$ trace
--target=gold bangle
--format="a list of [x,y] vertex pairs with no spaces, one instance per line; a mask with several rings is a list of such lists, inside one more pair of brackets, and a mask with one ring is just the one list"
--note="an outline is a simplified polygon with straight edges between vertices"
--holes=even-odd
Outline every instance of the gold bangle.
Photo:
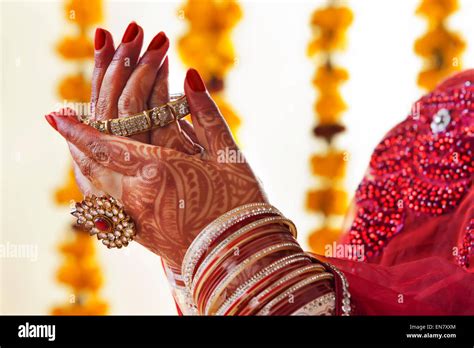
[[203,313],[207,315],[211,315],[217,301],[227,286],[245,269],[264,257],[273,253],[283,250],[294,250],[301,251],[301,248],[297,242],[286,242],[272,245],[254,254],[246,259],[242,262],[230,273],[220,281],[209,297],[205,305]]
[[[251,300],[251,303],[259,304],[265,302],[264,298],[277,288],[288,282],[294,278],[306,273],[314,271],[312,265],[308,265],[310,266],[305,266],[297,269],[287,274],[276,282],[262,291]],[[323,274],[328,274],[326,272]],[[331,276],[333,275],[329,273]]]
[[300,281],[273,299],[267,304],[256,314],[257,316],[268,315],[272,307],[296,291],[310,284],[323,280],[328,279],[333,279],[333,274],[325,272],[314,275],[310,276]]
[[[245,293],[264,278],[273,274],[283,268],[300,261],[311,260],[305,253],[297,253],[282,258],[274,262],[254,275],[236,289],[233,293],[219,308],[216,312],[216,315],[232,315],[236,312],[244,294],[246,298],[253,296]],[[234,309],[229,312],[230,306],[235,306]],[[323,271],[324,271],[324,267],[317,267]]]
[[[198,267],[191,284],[191,294],[199,293],[206,277],[213,272],[229,254],[233,253],[236,248],[265,234],[268,231],[262,231],[259,233],[253,233],[243,240],[237,243],[233,248],[229,250],[209,268],[207,267],[214,259],[218,254],[237,238],[258,228],[274,224],[284,224],[290,228],[293,224],[290,220],[278,216],[274,216],[255,221],[255,222],[238,230],[225,239],[214,248],[205,258]],[[204,279],[198,283],[199,279]]]
[[190,289],[195,268],[201,258],[216,239],[229,228],[242,221],[250,217],[267,214],[273,214],[282,215],[276,208],[266,203],[250,203],[236,208],[222,215],[205,227],[193,241],[189,247],[183,259],[182,266],[182,272],[183,280],[188,288]]
[[334,292],[330,292],[312,300],[290,314],[292,316],[315,316],[330,315],[334,315],[336,297]]
[[171,95],[171,101],[163,105],[147,110],[141,112],[141,113],[124,117],[116,118],[105,120],[100,120],[92,121],[88,119],[83,120],[83,123],[90,125],[102,133],[127,137],[145,132],[154,129],[166,126],[188,115],[190,111],[185,94]]

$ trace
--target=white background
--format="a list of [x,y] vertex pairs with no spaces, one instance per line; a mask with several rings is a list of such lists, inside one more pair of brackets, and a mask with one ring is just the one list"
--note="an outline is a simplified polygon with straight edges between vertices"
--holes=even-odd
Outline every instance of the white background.
[[[56,40],[73,28],[63,20],[62,2],[25,1],[1,1],[1,8],[1,202],[1,243],[31,244],[38,247],[38,260],[4,258],[0,260],[0,313],[17,314],[47,314],[53,304],[68,301],[68,290],[54,281],[54,274],[61,262],[56,246],[65,235],[66,225],[71,221],[67,209],[55,207],[52,199],[55,188],[63,182],[69,163],[68,152],[64,142],[44,120],[43,115],[52,110],[58,101],[55,91],[57,81],[75,68],[57,58],[53,50]],[[305,244],[308,232],[316,226],[316,219],[304,211],[305,192],[313,183],[309,171],[308,158],[318,148],[310,133],[315,119],[311,108],[316,94],[310,83],[315,67],[305,54],[310,35],[308,22],[311,12],[324,2],[315,1],[243,1],[244,17],[236,29],[234,37],[239,59],[227,82],[228,98],[244,120],[240,138],[247,156],[256,172],[263,182],[272,203],[296,222],[300,232],[300,241]],[[425,30],[425,21],[414,14],[418,1],[381,0],[354,0],[348,2],[355,14],[355,20],[349,32],[349,44],[346,52],[338,57],[339,63],[349,69],[351,77],[343,92],[350,109],[343,117],[348,129],[340,143],[351,153],[347,186],[352,195],[367,165],[371,151],[387,130],[406,116],[412,104],[422,93],[416,85],[416,75],[421,67],[421,60],[413,52],[413,43]],[[103,295],[110,302],[113,314],[176,314],[162,273],[159,259],[136,243],[124,250],[108,250],[101,248],[100,259],[106,278]],[[185,30],[185,23],[176,16],[180,2],[158,2],[106,1],[105,27],[111,31],[118,43],[128,23],[134,19],[144,28],[146,43],[159,31],[164,30],[172,42],[170,56],[172,91],[181,91],[185,70],[178,58],[174,42]],[[474,1],[462,0],[460,11],[451,18],[451,27],[461,32],[468,43],[468,50],[463,57],[467,68],[474,57],[474,34],[472,24],[474,16]]]

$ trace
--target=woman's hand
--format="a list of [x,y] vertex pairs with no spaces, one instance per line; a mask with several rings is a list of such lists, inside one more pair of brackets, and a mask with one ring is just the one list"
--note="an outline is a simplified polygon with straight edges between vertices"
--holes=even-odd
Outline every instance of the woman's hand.
[[[161,105],[169,101],[168,84],[168,62],[167,53],[169,46],[169,40],[163,32],[158,33],[152,40],[144,54],[140,57],[144,34],[142,28],[134,22],[131,22],[125,31],[120,44],[115,51],[112,35],[106,30],[98,28],[95,35],[95,63],[92,77],[91,108],[92,119],[102,120],[126,116]],[[165,129],[160,129],[134,136],[133,139],[143,142],[173,148],[188,153],[194,153],[193,143],[189,138],[193,137],[192,130],[185,121],[181,121]],[[84,195],[95,194],[101,195],[100,190],[79,170],[79,166],[74,161],[73,165],[77,182]],[[75,151],[73,145],[69,144],[71,151]],[[187,130],[182,130],[181,125]]]
[[[69,143],[72,156],[81,177],[98,190],[107,193],[123,202],[126,211],[135,220],[137,227],[137,241],[162,257],[170,266],[179,267],[189,245],[202,228],[222,214],[240,205],[253,202],[262,202],[266,200],[256,178],[240,153],[222,116],[209,95],[199,74],[194,70],[188,70],[184,86],[192,116],[193,128],[185,123],[186,132],[178,122],[148,134],[141,134],[131,139],[103,134],[91,127],[80,123],[75,117],[61,116],[69,113],[54,113],[47,116],[48,120]],[[105,73],[98,71],[96,56],[95,81],[94,86],[100,85],[99,96],[93,94],[92,102],[95,107],[95,114],[98,119],[109,118],[117,113],[124,116],[141,111],[151,105],[140,102],[146,100],[140,93],[144,88],[127,88],[134,80],[137,68],[120,84],[115,85],[116,78],[108,78],[110,66]],[[151,81],[148,101],[161,93],[154,91],[155,80],[161,78],[159,71],[156,78],[151,79],[146,70],[136,78],[138,86],[143,86],[143,79]],[[120,66],[115,66],[115,71],[122,71],[117,76],[127,75]],[[161,98],[157,103],[164,104]],[[166,99],[169,92],[166,87]],[[120,112],[120,108],[129,108]]]

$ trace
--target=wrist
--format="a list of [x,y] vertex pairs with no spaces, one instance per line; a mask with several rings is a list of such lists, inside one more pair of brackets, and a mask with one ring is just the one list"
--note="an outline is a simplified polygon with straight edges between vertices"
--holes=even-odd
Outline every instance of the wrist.
[[[293,223],[282,215],[276,208],[261,203],[259,204],[242,206],[218,218],[201,231],[187,251],[182,266],[182,273],[188,300],[195,312],[200,314],[235,315],[285,315],[297,313],[328,314],[347,314],[347,284],[341,273],[304,253],[296,239],[296,229]],[[342,311],[343,297],[346,305]],[[334,308],[339,304],[339,309]]]

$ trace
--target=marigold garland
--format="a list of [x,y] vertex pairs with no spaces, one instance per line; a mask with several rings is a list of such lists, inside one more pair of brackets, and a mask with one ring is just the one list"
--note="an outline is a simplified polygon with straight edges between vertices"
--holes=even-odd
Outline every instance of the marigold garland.
[[465,48],[465,43],[459,34],[450,31],[447,27],[447,18],[458,10],[458,0],[422,0],[416,12],[417,14],[426,18],[428,30],[424,35],[417,39],[414,45],[414,51],[423,58],[424,62],[423,70],[418,74],[418,85],[427,90],[435,88],[438,83],[456,71],[461,70],[461,56]]
[[[65,241],[59,245],[58,250],[63,256],[64,261],[58,270],[56,276],[58,281],[68,286],[72,290],[68,303],[53,307],[51,313],[55,315],[102,315],[108,313],[108,304],[98,295],[103,283],[103,276],[97,258],[95,241],[84,231],[73,224]],[[85,63],[94,57],[93,43],[89,35],[90,28],[102,20],[102,0],[89,1],[77,0],[68,0],[65,4],[65,10],[66,18],[76,26],[77,36],[66,36],[58,42],[56,49],[59,55],[65,60],[76,63],[77,71],[63,78],[58,85],[58,93],[62,100],[69,102],[85,103],[89,101],[91,88],[90,78],[86,77]],[[82,195],[75,182],[72,167],[70,168],[64,185],[55,191],[55,200],[58,205],[69,205],[72,200],[79,201],[83,199]]]
[[340,5],[335,1],[330,1],[326,7],[318,9],[311,16],[310,24],[314,35],[309,44],[307,50],[308,56],[316,61],[317,67],[312,83],[319,94],[314,106],[317,123],[313,131],[314,135],[325,142],[326,150],[321,153],[316,153],[311,156],[310,161],[312,173],[317,180],[318,184],[306,194],[306,207],[310,212],[322,214],[322,225],[311,233],[308,240],[310,246],[315,253],[324,254],[325,246],[331,244],[339,238],[342,229],[331,225],[334,217],[341,217],[345,214],[348,203],[348,194],[342,187],[347,165],[347,153],[337,148],[333,141],[336,136],[346,129],[341,123],[342,114],[348,108],[340,93],[340,86],[347,81],[349,77],[347,70],[334,64],[334,53],[344,50],[346,43],[346,33],[353,20],[352,11],[346,6]]
[[229,103],[225,101],[224,90],[224,83],[226,75],[235,64],[236,59],[235,50],[231,36],[233,29],[242,16],[242,10],[237,1],[231,0],[224,1],[220,0],[187,0],[179,11],[179,15],[185,18],[188,23],[188,31],[178,40],[178,51],[184,64],[197,69],[205,81],[211,94],[230,127],[235,137],[242,122]]

